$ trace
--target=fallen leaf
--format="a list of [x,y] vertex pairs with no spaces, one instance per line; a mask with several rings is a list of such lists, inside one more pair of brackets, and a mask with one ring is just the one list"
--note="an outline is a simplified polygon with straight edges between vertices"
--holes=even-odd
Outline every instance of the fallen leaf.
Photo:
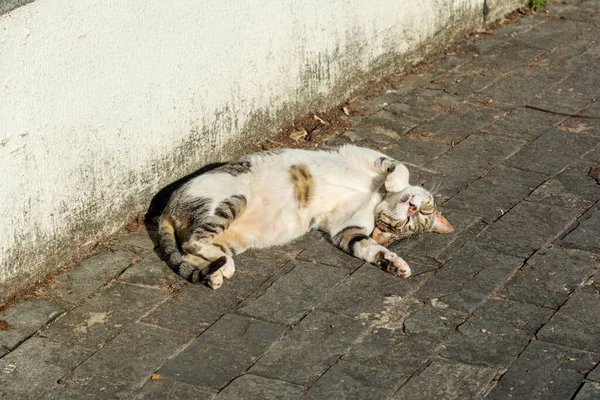
[[430,131],[428,131],[421,133],[420,136],[425,137],[429,137],[434,135],[434,133]]
[[151,379],[153,380],[157,380],[161,378],[161,374],[155,374],[153,375],[152,375]]
[[342,110],[345,115],[348,116],[350,115],[349,109],[348,108],[344,106],[343,108],[342,106]]
[[9,330],[12,326],[8,322],[4,320],[0,320],[0,330]]
[[302,138],[306,137],[308,134],[309,133],[305,130],[307,129],[301,129],[303,130],[295,131],[289,134],[289,137],[297,142]]
[[320,123],[324,125],[329,125],[329,123],[321,118],[317,115],[315,115],[317,114],[313,115],[313,118]]
[[235,298],[240,301],[246,300],[245,299],[245,298],[238,296],[235,297]]

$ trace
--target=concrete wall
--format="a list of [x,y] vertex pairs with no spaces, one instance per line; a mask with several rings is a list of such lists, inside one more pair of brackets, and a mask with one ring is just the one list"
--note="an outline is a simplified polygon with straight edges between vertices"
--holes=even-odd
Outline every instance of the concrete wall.
[[[132,216],[145,209],[154,191],[204,164],[233,155],[245,141],[260,139],[307,113],[335,106],[371,79],[376,79],[419,58],[468,28],[478,28],[482,19],[483,0],[302,0],[276,0],[259,2],[208,0],[181,0],[170,2],[151,0],[39,0],[17,7],[27,1],[1,0],[4,12],[0,17],[0,298],[60,266],[98,240],[117,231]],[[519,6],[520,0],[488,0],[491,20]]]

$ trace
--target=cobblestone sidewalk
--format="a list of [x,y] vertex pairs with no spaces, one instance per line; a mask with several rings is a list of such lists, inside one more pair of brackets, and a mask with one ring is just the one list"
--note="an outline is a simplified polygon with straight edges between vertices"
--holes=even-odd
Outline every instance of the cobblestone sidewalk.
[[330,144],[353,143],[380,149],[410,165],[413,184],[441,185],[438,195],[444,211],[457,230],[456,235],[425,235],[396,244],[392,248],[409,261],[416,276],[404,281],[336,250],[316,232],[284,247],[239,255],[235,276],[216,292],[202,285],[185,285],[159,260],[146,230],[122,237],[112,249],[101,250],[38,290],[35,297],[14,303],[0,311],[0,399],[113,399],[270,399],[274,398],[353,399],[538,399],[600,399],[600,178],[589,175],[600,162],[600,57],[600,1],[590,0],[573,4],[551,4],[552,19],[545,14],[520,16],[518,22],[464,41],[422,73],[408,76],[382,94],[350,103],[350,129]]

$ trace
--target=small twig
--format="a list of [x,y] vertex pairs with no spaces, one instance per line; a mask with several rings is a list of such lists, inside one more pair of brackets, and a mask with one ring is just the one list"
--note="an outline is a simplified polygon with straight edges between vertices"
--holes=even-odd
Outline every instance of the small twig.
[[577,114],[559,112],[546,109],[543,108],[530,105],[528,105],[528,104],[523,107],[536,110],[553,114],[558,115],[571,117],[582,118],[596,119],[600,119],[600,116],[581,115]]

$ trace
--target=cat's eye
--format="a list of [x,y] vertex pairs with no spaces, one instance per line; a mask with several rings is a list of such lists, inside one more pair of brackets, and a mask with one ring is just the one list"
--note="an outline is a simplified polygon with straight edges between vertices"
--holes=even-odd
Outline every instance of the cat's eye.
[[433,212],[433,210],[420,210],[420,213],[424,215],[431,215]]

